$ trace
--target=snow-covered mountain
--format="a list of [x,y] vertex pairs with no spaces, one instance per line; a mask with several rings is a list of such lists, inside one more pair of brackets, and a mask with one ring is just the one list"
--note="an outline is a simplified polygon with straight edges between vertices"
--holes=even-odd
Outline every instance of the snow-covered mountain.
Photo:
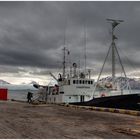
[[36,81],[32,81],[28,83],[29,85],[38,84]]
[[8,82],[0,79],[0,85],[7,84],[11,84]]
[[10,85],[6,84],[8,85],[4,84],[2,85],[0,85],[1,88],[6,88],[10,90],[35,90],[37,89],[32,86],[34,85],[28,85],[24,84],[23,86],[23,84],[19,85],[9,84]]
[[[120,77],[116,77],[115,80],[115,82],[119,83],[121,87],[127,87],[129,81],[129,86],[130,84],[131,89],[138,89],[139,91],[140,87],[140,79],[134,78],[130,78]],[[100,82],[103,83],[110,82],[111,84],[112,80],[113,82],[112,77],[107,77],[100,79],[99,83]]]
[[2,80],[0,80],[0,88],[8,88],[10,90],[36,90],[33,86],[34,83],[37,83],[34,81],[32,81],[29,83],[28,84],[24,83],[18,85],[12,84],[6,81]]
[[35,81],[32,81],[28,82],[22,82],[21,85],[28,85],[39,84]]

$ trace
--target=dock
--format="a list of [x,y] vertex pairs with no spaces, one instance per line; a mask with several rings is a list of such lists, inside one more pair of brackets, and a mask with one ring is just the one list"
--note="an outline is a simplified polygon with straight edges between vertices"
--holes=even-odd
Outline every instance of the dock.
[[140,138],[140,116],[135,116],[133,115],[116,113],[100,111],[92,110],[87,109],[62,106],[55,104],[47,104],[35,105],[29,104],[25,102],[7,101],[0,101],[0,139],[53,139],[109,139],[127,139]]

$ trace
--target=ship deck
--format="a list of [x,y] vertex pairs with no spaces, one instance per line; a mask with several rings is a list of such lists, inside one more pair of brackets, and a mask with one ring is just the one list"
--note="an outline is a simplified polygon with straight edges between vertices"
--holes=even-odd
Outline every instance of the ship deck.
[[0,138],[6,138],[23,139],[27,138],[40,139],[42,138],[47,139],[55,138],[54,139],[60,138],[59,139],[65,138],[63,139],[72,138],[78,139],[85,138],[83,139],[90,138],[101,138],[99,139],[106,138],[116,138],[127,139],[140,138],[140,116],[135,116],[124,114],[105,112],[100,112],[96,111],[77,108],[73,108],[51,104],[37,105],[33,105],[25,103],[8,101],[0,101]]

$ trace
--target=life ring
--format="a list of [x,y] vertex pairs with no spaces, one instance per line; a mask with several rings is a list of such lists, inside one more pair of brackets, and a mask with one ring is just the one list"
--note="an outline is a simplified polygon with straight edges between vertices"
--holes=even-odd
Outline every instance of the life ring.
[[106,95],[107,94],[103,93],[102,92],[101,97],[105,97]]
[[112,84],[110,83],[106,83],[105,86],[107,88],[112,88]]

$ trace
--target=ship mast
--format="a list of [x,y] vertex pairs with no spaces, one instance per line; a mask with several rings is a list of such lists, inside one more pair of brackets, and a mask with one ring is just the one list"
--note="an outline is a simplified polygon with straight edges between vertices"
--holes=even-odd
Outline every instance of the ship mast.
[[86,36],[87,38],[86,31],[86,25],[84,25],[84,52],[85,64],[85,76],[86,74],[86,64],[87,66],[86,59],[87,59],[86,52],[86,43],[87,39]]
[[115,56],[116,58],[115,53],[116,47],[115,43],[115,39],[117,39],[117,38],[114,33],[115,27],[117,26],[122,22],[124,21],[122,20],[117,20],[111,19],[107,19],[107,22],[108,20],[110,24],[111,22],[112,28],[112,33],[111,31],[112,35],[112,41],[111,45],[112,51],[112,76],[113,86],[115,82],[115,73],[116,75],[115,68]]
[[62,79],[65,79],[66,73],[66,53],[65,55],[66,49],[66,29],[67,23],[67,19],[65,19],[65,23],[64,34],[64,48],[62,49],[63,51],[63,63],[62,61],[63,68],[63,72]]
[[65,55],[66,47],[64,45],[63,52],[63,79],[65,79],[65,74],[66,64],[66,60],[64,59],[66,59]]
[[[96,90],[96,88],[98,83],[101,75],[103,71],[104,67],[110,52],[112,49],[112,82],[114,88],[115,85],[115,78],[116,74],[115,67],[116,66],[115,63],[116,53],[117,55],[120,63],[125,76],[126,77],[127,77],[122,63],[121,59],[116,46],[115,41],[117,38],[114,33],[115,27],[121,23],[122,22],[124,21],[122,20],[117,20],[111,19],[107,19],[108,22],[111,23],[112,27],[112,33],[111,31],[112,40],[111,44],[109,48],[106,56],[102,67],[96,83],[95,88],[93,94],[93,98]],[[130,86],[129,87],[131,90]]]

